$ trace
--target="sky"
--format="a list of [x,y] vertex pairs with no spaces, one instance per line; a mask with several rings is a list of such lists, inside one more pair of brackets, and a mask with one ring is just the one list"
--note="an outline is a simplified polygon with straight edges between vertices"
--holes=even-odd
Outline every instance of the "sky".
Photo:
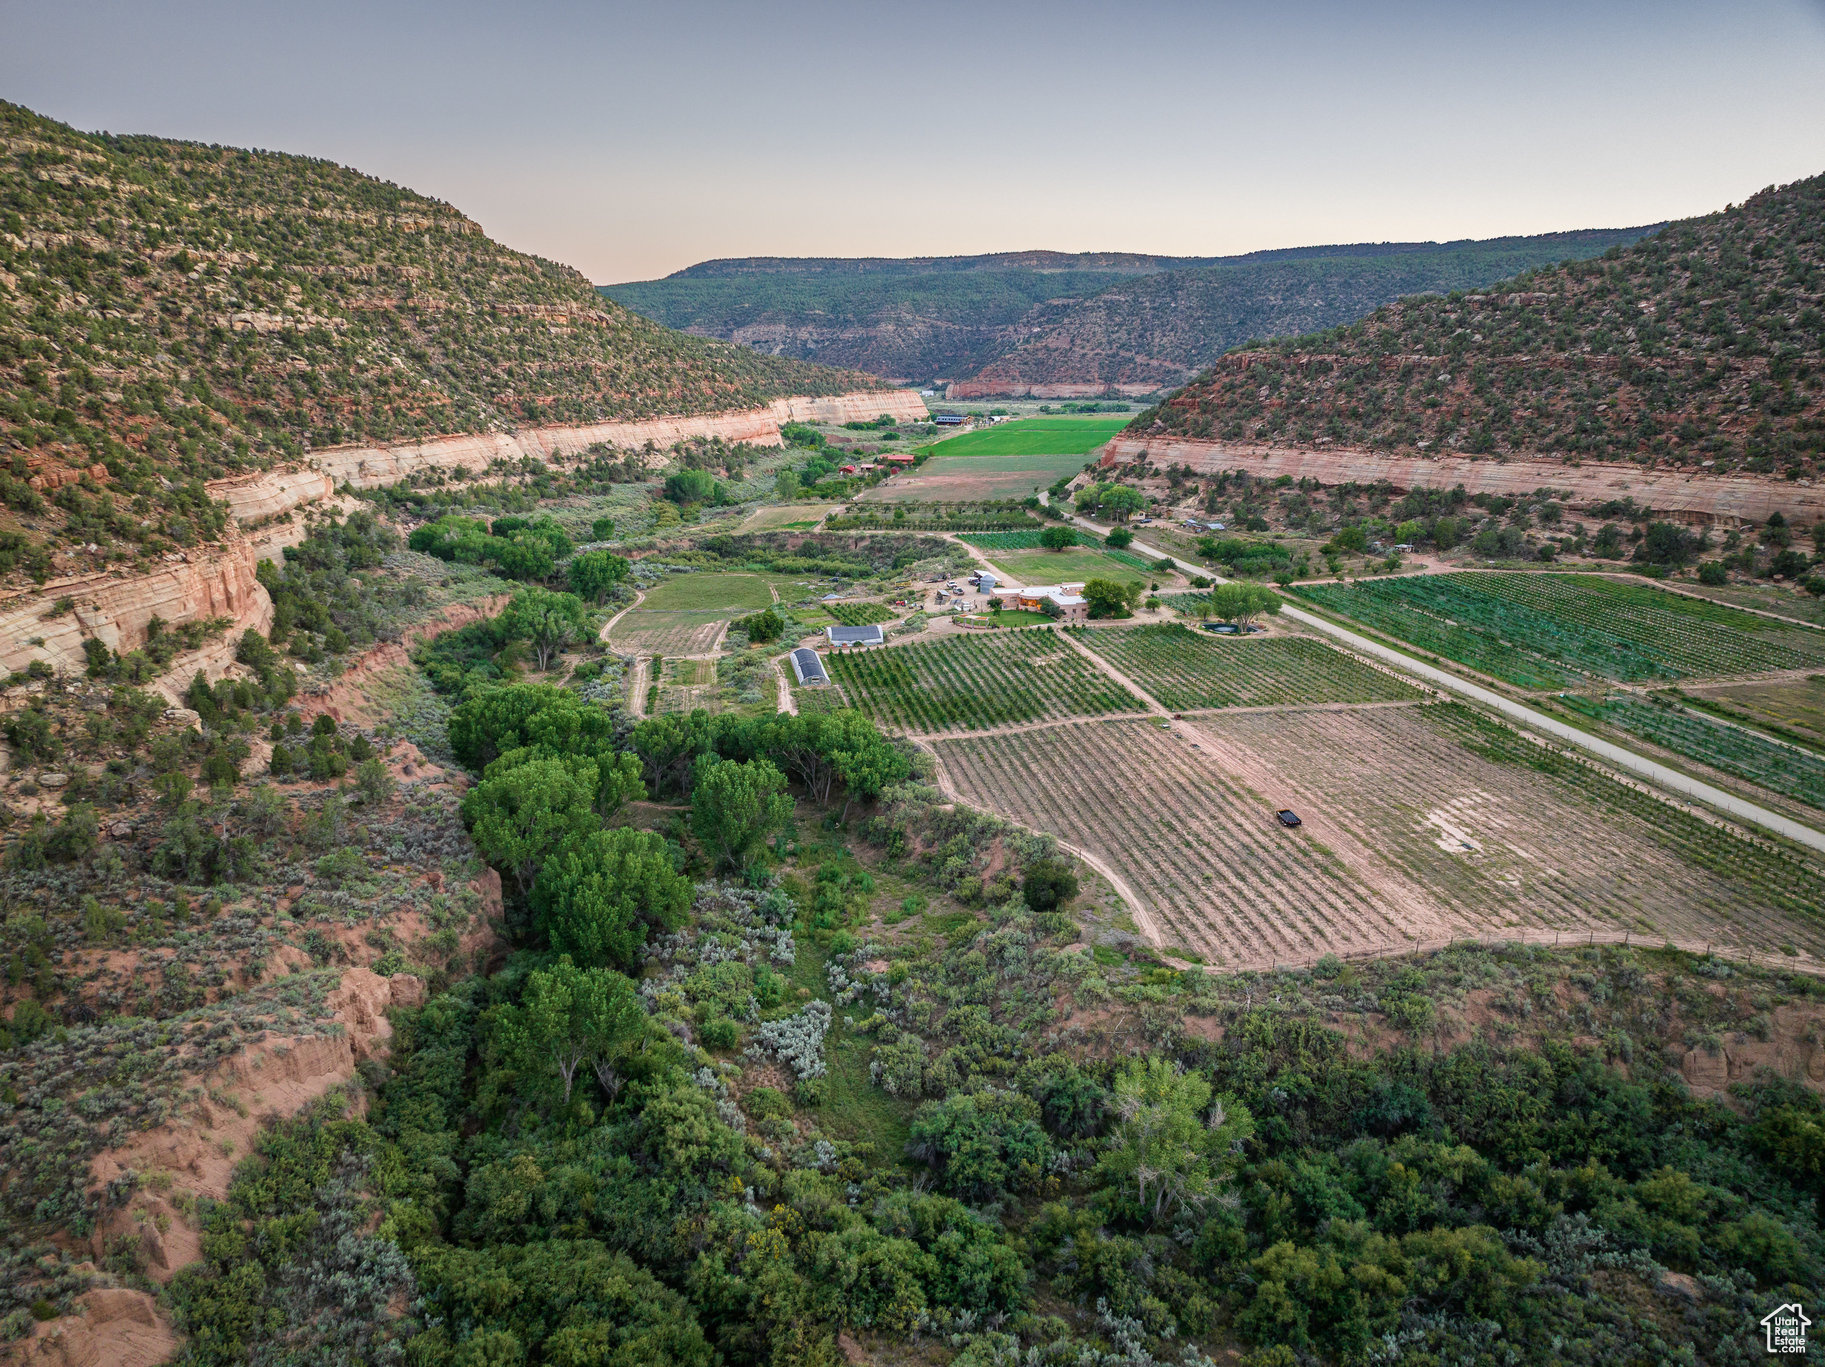
[[154,134],[323,156],[453,203],[505,244],[573,264],[599,284],[654,277],[715,256],[945,255],[1038,248],[1210,255],[1332,242],[1446,239],[1639,224],[1714,210],[1765,187],[1825,171],[1825,0],[1603,0],[1455,3],[998,0],[603,3],[370,0],[0,0],[0,96],[85,129]]

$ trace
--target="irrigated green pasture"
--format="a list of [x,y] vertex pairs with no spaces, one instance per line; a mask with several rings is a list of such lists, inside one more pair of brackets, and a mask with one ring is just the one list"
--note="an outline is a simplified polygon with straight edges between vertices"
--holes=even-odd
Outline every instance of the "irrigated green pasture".
[[[768,607],[774,600],[768,584],[773,581],[787,587],[793,582],[782,578],[742,573],[692,573],[676,575],[662,581],[647,593],[640,607],[646,611],[683,610],[745,612]],[[790,599],[793,595],[782,586],[782,596]]]
[[1075,638],[1104,657],[1171,711],[1229,707],[1420,700],[1424,695],[1417,689],[1317,640],[1299,637],[1221,638],[1174,623],[1131,627],[1075,629]]
[[1053,631],[1036,630],[962,635],[938,641],[853,653],[835,652],[827,660],[829,671],[858,709],[883,724],[918,732],[968,731],[1015,723],[1143,709],[1142,702],[1114,683]]
[[1057,552],[1046,550],[989,552],[988,557],[992,565],[1022,586],[1084,581],[1099,578],[1119,583],[1152,582],[1152,575],[1122,563],[1104,551],[1081,547]]
[[936,444],[936,449],[946,456],[1063,455],[1084,456],[1109,441],[1132,420],[1127,417],[1066,417],[1045,416],[1013,421],[985,429],[972,431]]
[[1825,634],[1639,584],[1622,583],[1595,575],[1471,572],[1373,581],[1350,586],[1318,585],[1296,590],[1310,601],[1412,644],[1524,688],[1554,688],[1589,677],[1634,681],[1726,676],[1817,667],[1825,662]]

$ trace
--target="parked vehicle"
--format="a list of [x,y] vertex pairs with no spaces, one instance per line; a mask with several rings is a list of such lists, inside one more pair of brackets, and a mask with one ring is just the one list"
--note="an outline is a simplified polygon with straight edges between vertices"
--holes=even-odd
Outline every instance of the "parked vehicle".
[[1290,828],[1302,826],[1302,820],[1296,813],[1289,809],[1280,809],[1276,815],[1281,825]]

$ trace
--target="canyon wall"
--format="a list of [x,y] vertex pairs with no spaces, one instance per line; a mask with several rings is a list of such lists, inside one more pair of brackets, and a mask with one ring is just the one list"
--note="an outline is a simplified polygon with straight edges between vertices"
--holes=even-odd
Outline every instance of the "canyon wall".
[[0,604],[0,671],[19,671],[38,659],[60,672],[81,673],[86,666],[82,642],[93,636],[122,654],[145,644],[147,623],[155,616],[171,624],[224,616],[235,621],[225,636],[176,661],[168,677],[181,688],[199,668],[214,678],[229,666],[240,634],[249,627],[265,633],[271,625],[272,601],[253,573],[260,558],[274,558],[306,533],[301,510],[335,502],[335,490],[346,484],[358,489],[380,487],[425,468],[484,470],[492,460],[549,459],[575,455],[598,442],[636,450],[650,441],[662,448],[690,438],[711,437],[759,445],[779,445],[781,424],[792,421],[833,422],[872,420],[885,412],[900,421],[923,421],[929,414],[917,392],[905,389],[777,399],[764,408],[692,417],[526,429],[512,434],[447,437],[407,446],[334,448],[317,453],[306,467],[269,471],[210,482],[209,493],[229,507],[234,526],[218,546],[193,550],[151,574],[129,578],[98,574],[63,578]]
[[[86,666],[82,642],[92,636],[122,654],[145,644],[147,625],[154,616],[172,624],[219,617],[232,618],[235,624],[223,641],[181,659],[194,671],[205,654],[218,674],[232,655],[234,642],[248,626],[265,633],[271,626],[272,602],[255,576],[254,546],[239,535],[207,551],[195,551],[151,574],[129,578],[97,574],[50,581],[39,590],[0,605],[0,669],[20,671],[34,660],[43,660],[60,672],[81,673]],[[67,598],[71,606],[60,612],[56,606]]]
[[1581,508],[1627,497],[1680,521],[1762,521],[1778,510],[1790,521],[1810,523],[1825,516],[1825,485],[1693,469],[1590,462],[1574,465],[1555,459],[1476,457],[1468,455],[1395,456],[1348,448],[1312,449],[1272,448],[1198,439],[1121,435],[1105,446],[1101,463],[1112,466],[1146,457],[1157,467],[1182,464],[1204,474],[1240,469],[1259,477],[1315,478],[1325,485],[1387,481],[1398,489],[1464,487],[1470,492],[1520,496],[1544,487],[1570,491],[1570,505]]
[[925,403],[914,390],[861,391],[819,398],[795,396],[776,400],[764,408],[695,416],[522,429],[513,433],[452,436],[402,446],[329,448],[313,454],[308,469],[269,472],[211,483],[210,494],[227,503],[234,518],[245,525],[258,523],[319,501],[344,484],[360,490],[395,483],[414,472],[429,469],[483,471],[493,461],[575,456],[597,442],[624,449],[640,449],[649,441],[663,449],[683,440],[712,437],[764,446],[780,444],[780,426],[793,421],[832,423],[871,420],[886,412],[898,421],[923,421],[928,415]]

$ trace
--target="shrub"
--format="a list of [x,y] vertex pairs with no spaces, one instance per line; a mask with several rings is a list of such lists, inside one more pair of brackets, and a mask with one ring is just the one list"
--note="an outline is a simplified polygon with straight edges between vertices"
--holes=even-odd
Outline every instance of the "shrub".
[[732,629],[744,632],[753,643],[762,644],[777,640],[784,631],[785,622],[771,607],[760,612],[738,619],[732,623]]
[[1061,859],[1041,859],[1028,866],[1022,884],[1022,893],[1027,906],[1035,912],[1051,912],[1072,900],[1079,892],[1079,884],[1071,863]]
[[1032,1189],[1042,1181],[1052,1154],[1052,1145],[1041,1124],[1038,1103],[1018,1093],[995,1091],[958,1095],[922,1106],[913,1121],[907,1152],[932,1167],[942,1188],[971,1202],[994,1201],[1014,1191]]

